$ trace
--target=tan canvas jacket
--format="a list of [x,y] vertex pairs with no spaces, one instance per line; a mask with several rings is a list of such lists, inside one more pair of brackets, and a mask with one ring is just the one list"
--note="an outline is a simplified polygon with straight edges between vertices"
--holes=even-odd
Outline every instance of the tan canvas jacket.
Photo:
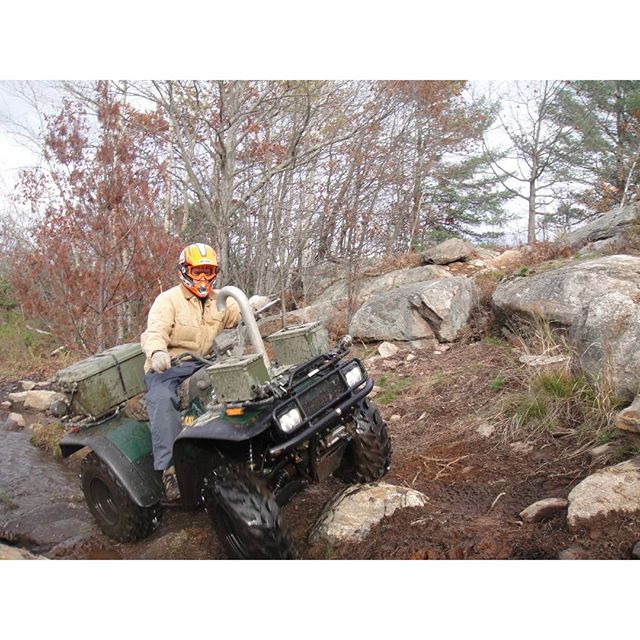
[[149,312],[146,332],[141,334],[141,345],[146,357],[145,374],[151,369],[151,355],[158,350],[166,350],[172,357],[189,350],[201,356],[205,355],[211,350],[214,338],[225,329],[235,327],[241,320],[240,310],[235,300],[228,298],[226,310],[217,312],[216,304],[217,292],[213,292],[206,301],[203,309],[200,299],[180,284],[161,293],[154,302]]

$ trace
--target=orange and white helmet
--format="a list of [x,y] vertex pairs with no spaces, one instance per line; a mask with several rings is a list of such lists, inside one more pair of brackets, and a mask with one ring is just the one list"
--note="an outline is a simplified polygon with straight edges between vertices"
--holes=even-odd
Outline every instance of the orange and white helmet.
[[200,298],[206,298],[210,295],[218,275],[218,266],[216,254],[211,246],[201,243],[195,243],[187,246],[182,250],[178,262],[180,278],[186,288]]

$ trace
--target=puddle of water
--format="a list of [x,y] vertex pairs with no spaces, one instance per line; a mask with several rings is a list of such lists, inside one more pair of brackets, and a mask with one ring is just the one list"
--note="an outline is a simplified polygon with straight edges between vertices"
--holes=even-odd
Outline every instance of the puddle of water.
[[84,503],[77,472],[32,445],[29,440],[30,432],[26,429],[18,432],[0,430],[0,537],[23,544],[31,549],[42,552],[74,536],[94,534],[98,532]]

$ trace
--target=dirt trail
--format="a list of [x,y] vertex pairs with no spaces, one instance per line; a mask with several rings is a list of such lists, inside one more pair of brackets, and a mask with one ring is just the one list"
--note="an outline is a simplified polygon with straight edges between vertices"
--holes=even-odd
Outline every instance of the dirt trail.
[[[562,515],[542,523],[526,524],[518,516],[520,511],[538,499],[565,496],[590,471],[586,454],[574,455],[578,444],[570,437],[538,440],[529,454],[517,453],[497,433],[489,438],[480,437],[475,429],[495,411],[499,393],[491,385],[498,374],[506,377],[519,366],[509,348],[484,341],[455,345],[443,355],[416,351],[416,358],[408,363],[404,354],[372,364],[369,371],[379,381],[384,381],[383,390],[376,399],[389,426],[393,447],[392,467],[385,481],[417,489],[429,497],[426,507],[400,510],[377,525],[363,543],[334,547],[324,544],[309,545],[307,536],[324,505],[345,486],[333,479],[307,489],[285,508],[285,516],[303,558],[473,559],[519,559],[556,558],[563,549],[580,546],[580,558],[629,558],[633,546],[640,538],[640,523],[637,518],[610,518],[593,531],[571,534]],[[77,497],[79,485],[72,462],[57,462],[32,448],[42,468],[62,468],[67,493],[74,496],[74,516],[86,524],[83,532],[43,551],[50,557],[95,558],[165,558],[198,559],[223,557],[222,550],[204,512],[189,513],[176,508],[167,510],[160,527],[149,539],[137,544],[115,544],[96,530],[92,522],[85,522],[86,508]],[[40,522],[41,532],[48,523]],[[23,436],[23,446],[30,446]]]

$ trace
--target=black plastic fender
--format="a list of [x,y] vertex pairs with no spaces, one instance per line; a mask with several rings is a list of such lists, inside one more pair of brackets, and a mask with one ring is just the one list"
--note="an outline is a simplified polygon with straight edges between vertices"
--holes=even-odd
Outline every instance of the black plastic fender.
[[141,507],[149,507],[159,502],[163,495],[161,475],[153,469],[153,459],[150,434],[147,422],[140,422],[126,418],[117,418],[104,424],[69,433],[60,441],[60,448],[63,456],[66,457],[85,447],[91,449],[104,463],[108,465],[136,504]]
[[187,507],[196,507],[202,503],[202,491],[204,478],[219,461],[222,448],[248,441],[271,427],[269,410],[249,411],[241,416],[228,416],[221,411],[203,414],[190,426],[184,427],[175,440],[173,448],[173,458],[180,489],[182,504]]

